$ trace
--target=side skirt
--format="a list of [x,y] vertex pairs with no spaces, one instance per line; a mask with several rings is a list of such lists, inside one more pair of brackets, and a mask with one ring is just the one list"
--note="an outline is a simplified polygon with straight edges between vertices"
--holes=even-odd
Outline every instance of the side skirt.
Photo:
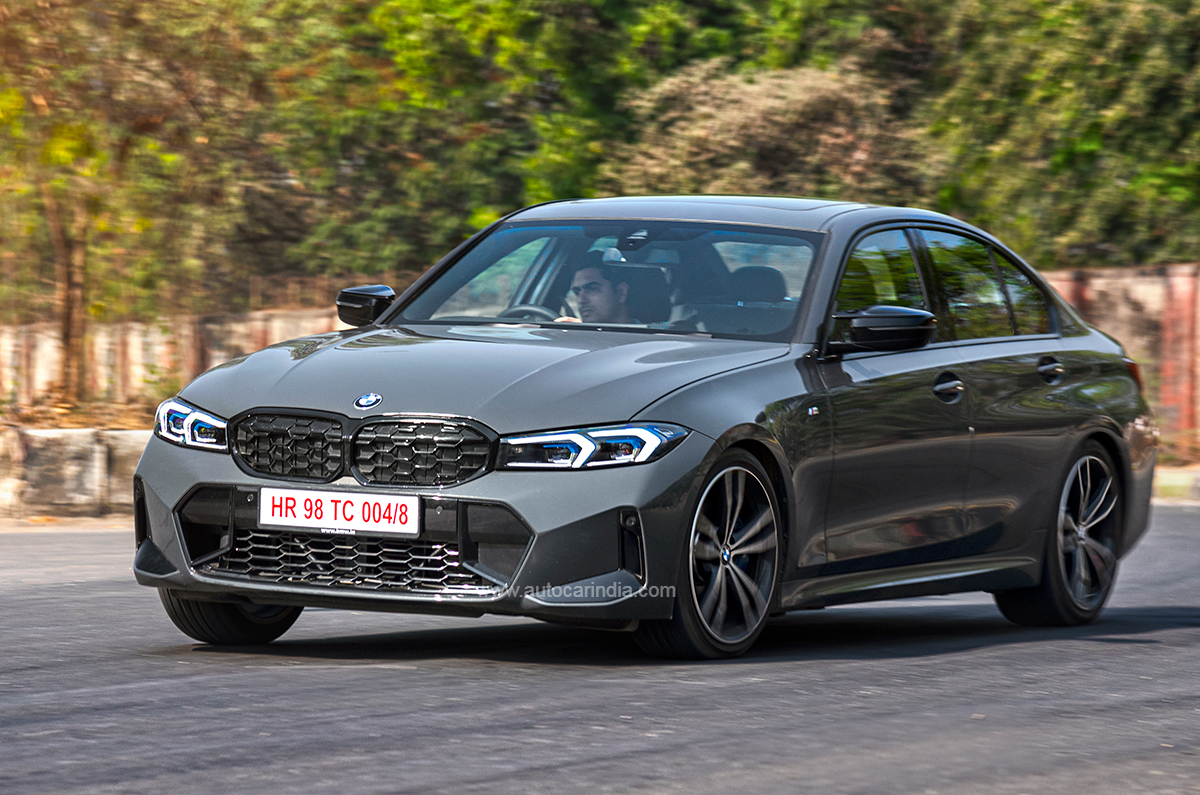
[[998,591],[1036,586],[1040,580],[1042,567],[1041,550],[1044,544],[1044,534],[1036,533],[1029,544],[1006,555],[989,555],[822,577],[783,583],[780,603],[784,610],[815,608],[831,605],[973,591]]

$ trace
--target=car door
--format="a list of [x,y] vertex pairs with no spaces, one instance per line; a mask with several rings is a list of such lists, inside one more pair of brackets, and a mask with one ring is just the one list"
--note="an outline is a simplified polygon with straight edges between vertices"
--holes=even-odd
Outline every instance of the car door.
[[1059,338],[1052,331],[1048,301],[1024,270],[981,240],[943,230],[923,229],[919,233],[930,261],[947,328],[964,360],[961,370],[966,387],[964,403],[974,432],[968,472],[966,526],[963,555],[1015,548],[1027,539],[1031,530],[1043,528],[1054,515],[1067,430],[1071,420],[1059,398],[1066,378]]
[[[833,471],[826,513],[826,573],[831,574],[928,561],[951,556],[964,531],[963,506],[970,439],[958,374],[961,361],[954,345],[939,338],[921,348],[903,351],[852,353],[824,360],[819,367],[831,410],[834,440]],[[852,246],[836,296],[835,313],[850,313],[876,305],[894,305],[931,310],[931,303],[920,275],[907,233],[902,228],[869,233]],[[845,339],[848,321],[830,322],[830,339]]]

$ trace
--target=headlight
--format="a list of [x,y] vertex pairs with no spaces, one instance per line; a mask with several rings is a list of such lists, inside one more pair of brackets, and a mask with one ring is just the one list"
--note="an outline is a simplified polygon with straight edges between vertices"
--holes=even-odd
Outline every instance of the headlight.
[[578,469],[643,463],[657,459],[676,446],[688,434],[688,430],[679,426],[659,423],[641,423],[617,426],[553,432],[505,438],[501,440],[499,467],[510,469]]
[[172,398],[160,404],[156,412],[155,434],[167,441],[184,446],[200,448],[223,452],[228,451],[226,421],[187,404],[176,398]]

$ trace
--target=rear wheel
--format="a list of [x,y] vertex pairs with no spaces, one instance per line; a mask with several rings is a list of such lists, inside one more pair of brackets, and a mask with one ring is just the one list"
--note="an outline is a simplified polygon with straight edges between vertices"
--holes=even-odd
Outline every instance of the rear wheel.
[[722,455],[706,481],[690,526],[681,562],[672,620],[642,621],[634,637],[641,649],[655,656],[688,659],[734,657],[748,649],[761,633],[776,597],[782,532],[779,509],[766,472],[754,457],[738,449]]
[[171,589],[159,589],[159,596],[168,615],[176,626],[187,635],[200,642],[217,645],[255,645],[268,643],[278,638],[292,626],[302,611],[303,607],[198,601],[179,597]]
[[1111,456],[1099,442],[1089,441],[1076,456],[1062,487],[1054,531],[1048,540],[1041,585],[1031,588],[997,593],[994,598],[1005,617],[1017,624],[1036,626],[1067,626],[1088,623],[1096,618],[1111,593],[1117,570],[1117,560],[1113,551],[1117,533],[1123,522],[1123,507],[1120,488]]

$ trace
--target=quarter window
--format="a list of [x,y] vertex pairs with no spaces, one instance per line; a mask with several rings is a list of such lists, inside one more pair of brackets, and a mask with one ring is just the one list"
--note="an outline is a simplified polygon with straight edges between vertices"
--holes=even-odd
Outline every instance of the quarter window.
[[[870,235],[862,240],[850,255],[837,295],[835,312],[839,314],[853,313],[876,305],[897,306],[921,309],[927,308],[914,259],[903,230],[890,230]],[[835,341],[850,341],[848,319],[837,319],[830,338]]]
[[953,338],[960,340],[1011,336],[1014,332],[1004,292],[997,277],[988,248],[980,242],[957,235],[939,231],[921,230],[935,267],[941,295],[945,304]]
[[993,249],[997,267],[1008,294],[1010,300],[1017,333],[1022,335],[1043,334],[1050,333],[1049,311],[1044,297],[1041,291],[1024,272]]

